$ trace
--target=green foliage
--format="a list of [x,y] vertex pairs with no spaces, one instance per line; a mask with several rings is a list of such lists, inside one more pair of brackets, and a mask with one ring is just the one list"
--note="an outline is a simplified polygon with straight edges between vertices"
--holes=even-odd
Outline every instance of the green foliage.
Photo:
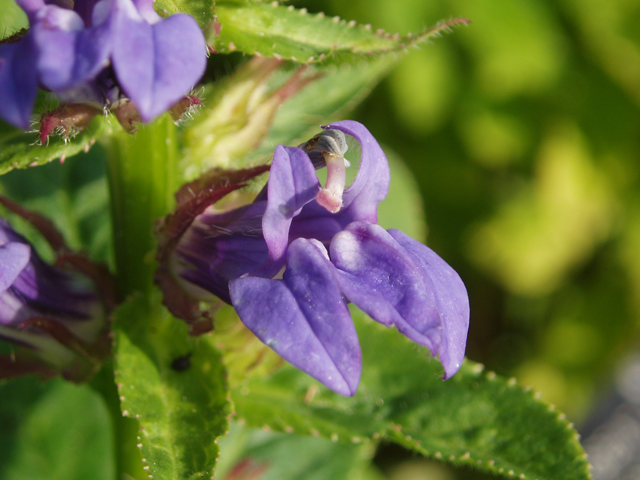
[[2,429],[0,463],[0,476],[7,480],[25,480],[37,478],[56,480],[111,480],[115,477],[113,443],[109,414],[101,397],[87,386],[77,386],[58,380],[45,384],[32,376],[0,385],[0,394],[3,400],[0,405],[0,424]]
[[274,144],[295,145],[307,140],[318,131],[319,126],[344,118],[366,97],[389,70],[395,65],[397,58],[391,55],[373,59],[362,59],[352,64],[311,66],[307,71],[309,75],[318,75],[317,79],[306,87],[294,97],[283,104],[279,110],[267,135],[258,148],[248,156],[249,160],[257,157],[271,156]]
[[0,161],[0,176],[16,168],[26,168],[45,164],[57,158],[63,159],[79,153],[88,151],[94,144],[97,138],[111,132],[111,125],[107,118],[99,116],[93,119],[88,127],[68,140],[60,136],[51,136],[45,145],[38,145],[38,135],[34,132],[24,132],[0,120]]
[[[199,342],[189,335],[185,324],[169,315],[160,305],[160,297],[156,295],[151,299],[138,295],[132,297],[119,308],[115,315],[115,359],[116,377],[123,415],[133,418],[139,422],[138,445],[142,454],[143,469],[157,480],[212,478],[219,451],[216,440],[227,431],[230,406],[227,399],[225,373],[219,353],[205,342]],[[182,357],[178,365],[173,362]]]
[[[18,169],[0,177],[0,193],[25,207],[41,213],[52,219],[62,234],[70,248],[87,253],[92,259],[104,262],[112,262],[111,238],[112,233],[108,202],[108,195],[104,161],[100,148],[93,148],[88,154],[82,153],[66,160],[63,164],[53,163],[30,169]],[[13,215],[8,217],[14,226],[20,225],[22,231],[36,247],[37,251],[47,259],[53,259],[53,255],[48,244],[25,222]]]
[[228,53],[236,50],[249,54],[308,63],[322,60],[329,56],[345,54],[349,56],[358,55],[374,55],[404,50],[433,36],[458,22],[457,20],[441,24],[414,36],[401,37],[397,35],[392,36],[380,30],[374,30],[371,25],[357,25],[355,21],[348,22],[337,17],[328,18],[323,14],[308,14],[306,9],[295,9],[292,5],[287,7],[276,3],[251,3],[219,2],[216,6],[217,21],[220,25],[219,33],[214,30],[210,30],[208,42],[219,53]]
[[221,452],[221,461],[216,473],[225,479],[232,474],[245,473],[248,478],[250,472],[256,472],[261,480],[295,480],[299,479],[318,480],[328,479],[335,480],[360,480],[375,479],[376,471],[368,466],[374,451],[373,445],[350,445],[340,444],[318,437],[303,437],[293,434],[284,434],[273,432],[252,430],[234,423],[228,435],[220,442]]
[[206,29],[214,18],[214,12],[216,4],[215,0],[159,0],[154,3],[154,7],[158,13],[164,16],[168,16],[177,13],[182,13],[190,15],[194,17],[202,29]]
[[[320,125],[340,118],[357,106],[366,96],[396,61],[392,58],[383,58],[368,61],[362,60],[356,64],[317,66],[295,73],[287,69],[275,70],[280,65],[274,60],[263,60],[245,65],[224,81],[206,89],[203,99],[204,106],[194,115],[194,120],[186,124],[182,130],[182,138],[186,154],[180,163],[186,177],[190,178],[213,166],[227,167],[231,164],[240,167],[269,162],[273,153],[273,146],[278,144],[297,145],[317,132]],[[299,90],[292,96],[287,92],[291,89]]]
[[602,389],[613,384],[612,372],[628,352],[637,352],[640,329],[640,260],[638,159],[640,155],[635,131],[640,128],[639,73],[628,69],[640,56],[640,40],[634,27],[640,18],[639,2],[572,2],[551,0],[532,3],[495,2],[481,3],[465,0],[426,2],[415,0],[352,2],[329,0],[317,7],[392,31],[407,32],[440,18],[463,15],[473,20],[469,27],[404,58],[355,114],[386,145],[391,146],[406,162],[420,188],[429,222],[429,245],[460,272],[472,297],[472,323],[467,355],[502,373],[534,386],[578,424],[587,420]]
[[[637,338],[640,283],[637,131],[640,126],[638,72],[628,68],[640,59],[633,2],[550,2],[519,4],[502,0],[481,6],[468,0],[343,2],[327,0],[313,6],[376,25],[371,27],[271,2],[220,0],[158,0],[155,5],[161,16],[181,12],[194,15],[214,50],[267,57],[253,63],[261,66],[218,75],[209,70],[201,110],[176,129],[167,116],[130,136],[101,114],[85,130],[67,140],[54,136],[42,147],[35,132],[24,133],[0,122],[0,175],[15,170],[2,178],[2,193],[53,218],[73,248],[85,248],[94,259],[113,260],[105,172],[95,140],[101,139],[111,158],[111,187],[120,290],[129,297],[115,314],[116,381],[125,421],[109,423],[111,415],[93,391],[55,381],[44,386],[30,379],[0,384],[0,477],[5,478],[114,478],[112,426],[117,425],[119,455],[128,455],[132,478],[211,478],[219,455],[217,440],[225,434],[232,409],[222,357],[215,346],[220,336],[197,340],[187,335],[187,327],[164,312],[150,279],[153,266],[152,221],[170,209],[177,180],[173,167],[178,160],[185,178],[212,166],[245,166],[269,161],[275,144],[294,145],[309,138],[323,124],[347,116],[403,57],[402,53],[451,25],[443,24],[410,38],[376,31],[416,31],[437,19],[464,14],[474,20],[473,27],[407,58],[357,115],[383,144],[398,152],[391,157],[392,181],[390,199],[381,206],[380,221],[385,227],[398,227],[423,240],[425,233],[418,188],[430,215],[430,245],[461,272],[472,296],[473,320],[468,355],[537,385],[579,419],[597,380],[607,377],[620,352],[636,346],[628,339]],[[355,398],[338,397],[289,365],[268,378],[252,377],[231,390],[238,417],[251,426],[287,433],[235,429],[222,443],[219,476],[232,472],[245,457],[264,467],[263,478],[378,478],[367,465],[380,440],[393,442],[428,457],[506,477],[538,479],[587,479],[587,466],[573,429],[561,414],[529,392],[467,361],[458,375],[443,383],[439,364],[395,332],[356,319],[365,358],[362,384]],[[9,32],[25,25],[25,17],[12,2],[0,25]],[[216,55],[211,63],[235,62],[236,57]],[[32,168],[60,157],[65,163]],[[47,109],[41,94],[35,112]],[[117,161],[135,168],[120,172]]]
[[267,426],[271,429],[324,437],[336,441],[358,444],[382,438],[395,442],[424,455],[510,477],[565,480],[590,478],[587,463],[576,433],[563,415],[548,404],[537,400],[532,391],[526,391],[492,373],[483,373],[480,365],[467,361],[460,372],[447,382],[442,382],[442,367],[434,360],[425,360],[425,354],[398,333],[362,319],[363,315],[359,313],[357,325],[363,351],[363,374],[358,393],[352,398],[343,397],[331,392],[294,368],[286,367],[268,379],[250,381],[233,390],[232,395],[239,418],[256,428]]

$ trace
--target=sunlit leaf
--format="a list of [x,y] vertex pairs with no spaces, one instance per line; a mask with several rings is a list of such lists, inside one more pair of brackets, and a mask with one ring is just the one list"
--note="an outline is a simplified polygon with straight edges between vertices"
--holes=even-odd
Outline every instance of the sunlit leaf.
[[322,14],[308,14],[306,10],[272,3],[253,3],[219,2],[216,6],[217,26],[208,30],[208,43],[219,53],[228,53],[236,50],[249,54],[291,60],[303,63],[310,63],[322,60],[331,55],[345,54],[349,56],[372,55],[404,50],[408,47],[438,34],[452,26],[467,21],[460,19],[455,19],[425,30],[417,35],[402,37],[388,34],[381,30],[375,30],[369,25],[357,25],[355,21],[348,22],[337,17],[329,18]]
[[184,13],[193,16],[201,27],[204,28],[208,26],[214,17],[215,0],[157,0],[154,4],[155,9],[162,15],[166,16],[177,13]]

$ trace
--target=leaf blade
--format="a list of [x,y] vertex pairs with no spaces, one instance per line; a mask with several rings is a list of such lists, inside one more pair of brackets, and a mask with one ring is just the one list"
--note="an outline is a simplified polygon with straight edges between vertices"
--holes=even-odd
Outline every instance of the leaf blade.
[[238,415],[251,426],[260,427],[266,425],[275,430],[322,436],[345,442],[365,442],[385,438],[427,456],[469,466],[502,476],[523,475],[527,478],[570,479],[582,480],[590,478],[584,453],[570,424],[560,413],[522,389],[490,372],[485,374],[479,365],[466,361],[459,373],[446,382],[442,382],[442,368],[436,360],[426,361],[415,345],[393,331],[383,329],[369,321],[358,321],[357,325],[363,351],[363,377],[358,394],[350,399],[333,394],[288,365],[270,378],[248,382],[231,392]]
[[148,299],[135,294],[115,313],[116,361],[116,379],[124,415],[137,419],[140,424],[139,444],[147,472],[156,479],[195,479],[212,478],[219,452],[216,439],[227,432],[230,406],[227,398],[225,372],[218,353],[207,342],[198,342],[188,335],[186,325],[173,318],[159,307],[159,302],[147,304]]
[[337,17],[329,18],[322,13],[310,15],[304,8],[299,10],[274,3],[255,3],[217,2],[216,12],[219,28],[208,30],[207,41],[218,53],[229,53],[237,50],[248,54],[296,61],[302,63],[310,63],[320,61],[332,56],[343,55],[347,57],[376,55],[403,50],[438,34],[456,24],[469,22],[463,19],[456,19],[439,24],[416,35],[401,37],[397,34],[391,35],[381,30],[373,30],[371,25],[359,25],[354,21],[348,22]]

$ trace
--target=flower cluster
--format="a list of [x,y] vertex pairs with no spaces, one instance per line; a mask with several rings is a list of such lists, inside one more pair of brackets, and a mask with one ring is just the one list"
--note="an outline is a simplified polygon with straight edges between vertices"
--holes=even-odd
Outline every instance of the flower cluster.
[[[459,369],[464,356],[469,319],[468,297],[464,285],[456,272],[429,248],[397,230],[387,231],[377,224],[377,206],[387,195],[390,179],[388,162],[380,146],[364,126],[351,120],[327,125],[326,130],[298,148],[278,146],[275,151],[267,186],[251,204],[222,213],[210,207],[195,218],[181,236],[168,260],[169,267],[184,289],[204,300],[214,295],[234,306],[242,322],[263,342],[285,359],[340,394],[351,395],[356,393],[361,371],[361,352],[347,303],[352,302],[376,321],[396,329],[440,358],[447,379]],[[344,133],[356,138],[362,149],[360,168],[352,185],[345,189],[345,153],[347,146]],[[321,186],[315,170],[327,166],[327,183]]]
[[[0,218],[0,338],[22,347],[27,356],[15,355],[9,363],[0,358],[0,378],[30,371],[48,374],[61,371],[71,378],[84,378],[88,366],[81,364],[99,360],[99,345],[106,328],[106,314],[105,307],[91,282],[84,275],[68,272],[44,263],[25,238],[16,233],[6,221]],[[45,364],[30,360],[37,357]]]
[[149,121],[168,109],[182,98],[203,74],[206,64],[206,47],[203,35],[195,20],[187,15],[179,14],[163,19],[155,12],[152,0],[16,0],[27,15],[31,26],[26,34],[12,37],[0,45],[0,117],[21,128],[28,128],[38,86],[55,93],[63,102],[92,105],[98,112],[105,106],[117,107],[131,99],[141,120]]

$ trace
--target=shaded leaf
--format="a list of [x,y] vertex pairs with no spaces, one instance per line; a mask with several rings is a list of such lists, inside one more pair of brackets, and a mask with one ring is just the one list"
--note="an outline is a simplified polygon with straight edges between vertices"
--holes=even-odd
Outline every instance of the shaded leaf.
[[3,411],[0,415],[3,443],[11,441],[8,449],[3,448],[0,476],[7,480],[19,480],[41,478],[56,480],[83,480],[89,478],[97,480],[111,480],[115,477],[113,443],[109,414],[101,398],[86,385],[78,386],[57,379],[45,385],[37,379],[27,377],[4,384],[1,388]]
[[132,297],[115,313],[116,375],[123,415],[137,419],[140,424],[139,444],[147,471],[155,480],[212,478],[219,450],[215,440],[227,431],[229,408],[224,368],[218,352],[208,344],[188,336],[187,326],[169,315],[160,305],[160,300],[156,294],[151,300],[138,295]]
[[590,478],[584,452],[579,444],[575,430],[553,407],[535,398],[531,391],[526,391],[492,373],[484,374],[480,365],[467,361],[459,373],[446,382],[442,382],[442,367],[435,359],[425,360],[426,352],[397,333],[366,320],[358,313],[356,322],[363,352],[363,375],[358,393],[352,398],[342,397],[329,391],[306,375],[290,366],[285,367],[268,379],[250,381],[231,392],[238,416],[254,427],[268,426],[275,430],[323,436],[337,441],[359,443],[384,438],[427,456],[459,464],[469,465],[491,473],[524,478],[569,480]]
[[[395,59],[386,57],[372,61],[361,61],[355,64],[320,66],[310,66],[307,75],[318,75],[316,79],[294,96],[283,103],[276,112],[271,126],[257,148],[250,152],[236,163],[242,166],[248,166],[270,162],[276,145],[281,144],[291,146],[295,146],[307,140],[320,131],[320,126],[342,118],[355,108],[370,92],[395,63]],[[274,74],[272,81],[277,84],[290,73],[283,70]]]
[[[61,231],[66,242],[72,249],[86,252],[96,261],[112,261],[111,242],[112,238],[107,186],[105,175],[105,167],[100,148],[90,150],[89,154],[83,153],[66,160],[63,165],[52,163],[28,170],[17,169],[0,178],[0,193],[10,198],[24,207],[38,212],[53,220],[57,228]],[[36,250],[50,260],[54,260],[49,247],[39,235],[30,235],[35,230],[23,221],[13,216],[7,217],[36,246]]]
[[[362,478],[363,472],[368,466],[375,450],[373,445],[345,445],[335,443],[323,438],[303,437],[297,435],[253,430],[233,423],[229,435],[220,441],[221,453],[221,462],[217,472],[221,478],[253,478],[261,480],[295,480],[299,479],[312,480],[352,480]],[[251,477],[252,472],[256,477]]]

